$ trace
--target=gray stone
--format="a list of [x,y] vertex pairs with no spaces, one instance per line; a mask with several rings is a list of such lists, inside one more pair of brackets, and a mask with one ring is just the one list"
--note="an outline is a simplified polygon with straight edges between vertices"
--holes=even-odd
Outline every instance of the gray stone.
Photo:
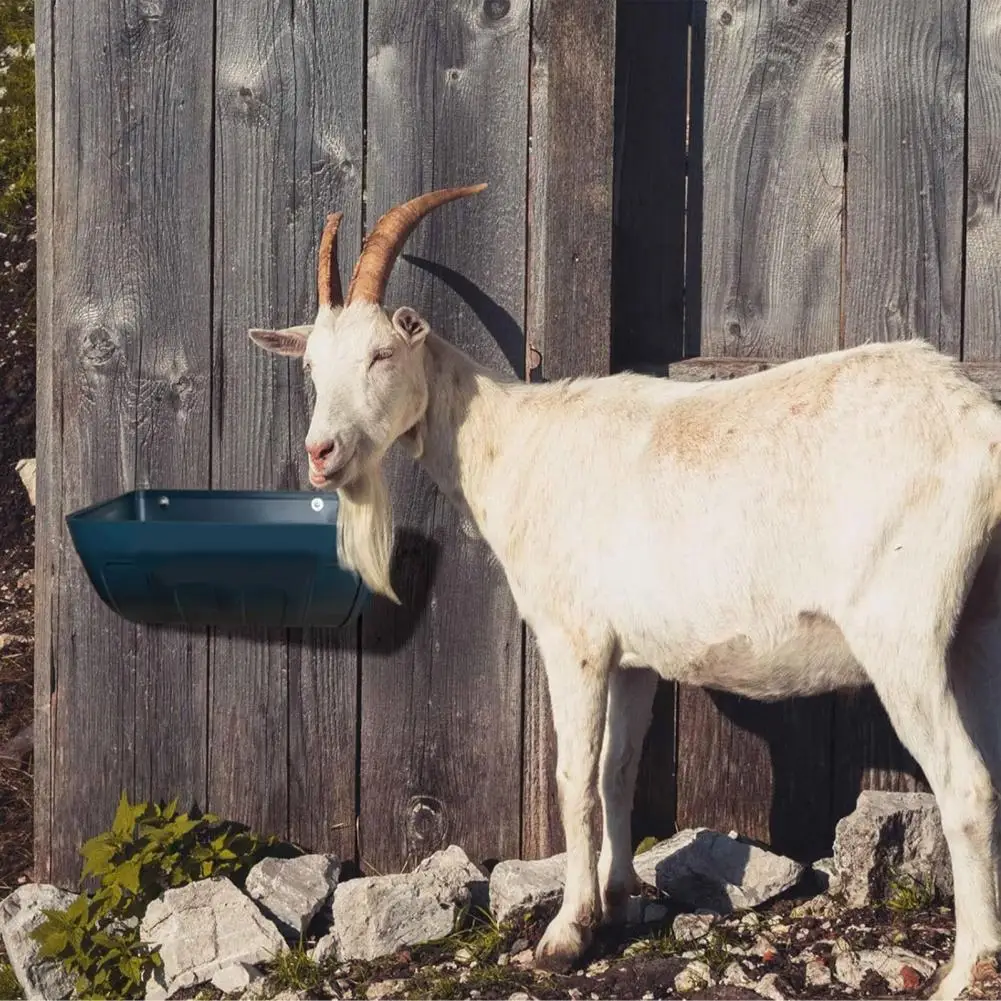
[[704,828],[695,828],[682,831],[634,858],[634,865],[638,876],[680,902],[692,907],[706,907],[723,914],[759,906],[797,884],[803,871],[801,864],[742,841]]
[[168,996],[180,989],[208,981],[218,972],[237,963],[252,965],[271,961],[288,947],[278,928],[226,877],[215,877],[168,890],[149,905],[140,925],[140,940],[160,951]]
[[665,920],[668,914],[668,908],[661,904],[654,902],[647,905],[644,912],[644,922],[647,924],[654,924],[659,923]]
[[672,928],[675,939],[679,942],[694,942],[705,937],[716,920],[715,915],[707,914],[679,914],[673,919]]
[[455,929],[458,919],[474,906],[482,906],[486,900],[487,880],[459,847],[451,846],[421,862],[412,873],[353,879],[339,885],[335,890],[333,904],[333,927],[339,959],[343,961],[358,959],[370,960],[394,953],[400,949],[448,935]]
[[778,974],[770,973],[763,976],[752,988],[760,997],[770,999],[770,1001],[784,1001],[792,996],[791,988]]
[[264,975],[256,967],[245,963],[236,963],[220,970],[211,977],[211,984],[224,993],[229,994],[245,991],[253,982],[261,979]]
[[821,958],[811,958],[805,963],[804,970],[804,978],[807,986],[827,986],[831,984],[832,980],[832,975],[829,967]]
[[866,790],[859,795],[855,811],[838,822],[835,835],[834,862],[846,903],[852,907],[860,907],[885,900],[891,892],[891,882],[895,876],[908,875],[920,882],[928,878],[943,897],[952,896],[952,873],[949,854],[942,830],[938,808],[933,796],[927,793],[890,792]]
[[731,961],[725,969],[721,977],[721,984],[737,987],[748,988],[752,988],[754,983],[748,975],[741,964],[736,961]]
[[336,938],[332,930],[319,939],[309,953],[311,958],[318,964],[322,964],[336,954]]
[[16,471],[24,486],[27,492],[31,505],[35,507],[36,489],[36,459],[33,457],[18,460],[15,467]]
[[937,966],[934,962],[907,950],[895,947],[876,950],[846,951],[838,952],[835,957],[834,974],[839,981],[855,989],[859,988],[863,979],[868,972],[873,971],[881,976],[892,990],[913,990],[935,972]]
[[146,983],[145,994],[146,1001],[166,1001],[168,993],[162,970],[158,968],[153,971]]
[[246,891],[265,911],[286,935],[298,940],[335,889],[341,865],[335,855],[311,854],[289,859],[267,858],[256,864],[247,875]]
[[701,989],[713,985],[713,980],[709,966],[704,961],[694,960],[687,965],[674,979],[675,990],[680,993]]
[[60,962],[53,960],[39,960],[38,955],[41,945],[30,936],[45,920],[44,909],[65,910],[78,896],[50,884],[28,883],[18,887],[0,903],[0,931],[10,964],[28,1001],[71,998],[75,978],[64,971]]
[[547,905],[561,900],[564,888],[566,864],[566,853],[539,860],[509,860],[499,862],[491,871],[489,885],[490,910],[495,920],[500,923],[522,911],[540,905]]
[[841,883],[834,857],[827,857],[814,862],[811,867],[811,873],[816,887],[822,892],[832,894],[837,894],[841,892]]

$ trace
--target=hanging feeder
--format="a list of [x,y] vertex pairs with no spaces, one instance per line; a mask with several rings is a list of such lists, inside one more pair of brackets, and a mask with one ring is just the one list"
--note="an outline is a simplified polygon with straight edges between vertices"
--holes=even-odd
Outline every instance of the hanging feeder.
[[94,588],[105,603],[121,616],[136,623],[228,627],[341,627],[355,618],[370,595],[358,574],[338,566],[336,536],[338,505],[337,494],[308,492],[143,489],[70,513],[66,519],[71,538]]

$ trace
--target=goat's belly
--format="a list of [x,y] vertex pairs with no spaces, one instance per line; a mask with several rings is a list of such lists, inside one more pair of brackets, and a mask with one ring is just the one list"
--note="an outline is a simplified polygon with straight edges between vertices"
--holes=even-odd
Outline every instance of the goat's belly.
[[741,633],[682,654],[658,649],[632,649],[621,658],[623,666],[650,666],[665,678],[703,687],[716,689],[762,700],[773,700],[796,696],[810,695],[866,685],[869,679],[851,651],[839,627],[824,615],[801,613],[794,624],[771,637]]

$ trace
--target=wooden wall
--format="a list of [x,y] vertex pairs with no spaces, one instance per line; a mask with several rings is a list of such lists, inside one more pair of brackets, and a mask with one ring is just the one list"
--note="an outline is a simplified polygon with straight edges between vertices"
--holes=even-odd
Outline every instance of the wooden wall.
[[142,797],[180,796],[234,819],[360,860],[366,872],[399,869],[452,840],[482,858],[518,855],[533,826],[523,820],[522,801],[537,795],[535,742],[546,740],[538,667],[526,654],[523,629],[499,570],[481,543],[470,541],[424,474],[405,461],[392,464],[391,477],[399,531],[394,577],[404,608],[377,601],[354,630],[259,633],[138,628],[112,615],[91,590],[64,528],[66,512],[136,486],[287,488],[305,484],[302,442],[309,412],[297,367],[251,348],[247,327],[305,321],[314,313],[315,248],[326,212],[343,210],[341,260],[349,268],[366,229],[389,205],[434,187],[487,180],[487,193],[436,212],[413,234],[388,290],[390,303],[410,302],[482,362],[524,375],[531,331],[535,377],[609,368],[614,8],[598,0],[348,0],[216,1],[79,0],[71,5],[38,5],[40,256],[36,861],[38,873],[63,884],[76,881],[81,841],[107,826],[121,789]]
[[[248,346],[246,327],[302,321],[314,312],[313,263],[324,214],[343,209],[341,261],[346,269],[366,229],[389,204],[436,186],[488,180],[487,193],[439,210],[414,233],[390,283],[389,303],[412,303],[479,360],[534,380],[631,368],[679,378],[723,377],[756,364],[875,339],[923,335],[970,363],[1001,363],[1001,59],[1001,0],[944,0],[893,8],[877,0],[376,0],[240,1],[81,0],[38,7],[39,181],[39,416],[36,839],[38,875],[75,882],[80,841],[106,826],[121,788],[140,796],[180,796],[250,824],[358,859],[365,872],[397,870],[453,840],[481,859],[542,855],[562,849],[553,776],[554,745],[542,667],[497,568],[421,472],[400,458],[389,470],[399,527],[394,575],[404,608],[376,602],[356,628],[339,633],[288,631],[268,635],[136,628],[113,616],[91,591],[63,526],[67,511],[138,485],[291,488],[305,483],[301,444],[309,414],[297,368]],[[917,788],[922,780],[870,696],[764,704],[661,684],[633,813],[635,839],[692,824],[738,829],[803,858],[828,853],[834,824],[864,787]]]

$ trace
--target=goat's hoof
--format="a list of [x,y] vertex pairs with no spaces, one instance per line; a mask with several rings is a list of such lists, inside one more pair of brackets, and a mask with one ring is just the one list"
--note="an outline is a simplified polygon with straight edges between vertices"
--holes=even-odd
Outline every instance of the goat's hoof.
[[969,978],[963,976],[961,970],[950,960],[943,964],[923,985],[920,996],[931,1001],[952,1001],[960,995],[969,985]]
[[557,916],[550,924],[535,950],[535,968],[556,973],[567,973],[580,958],[591,943],[592,929],[575,922],[563,921]]

